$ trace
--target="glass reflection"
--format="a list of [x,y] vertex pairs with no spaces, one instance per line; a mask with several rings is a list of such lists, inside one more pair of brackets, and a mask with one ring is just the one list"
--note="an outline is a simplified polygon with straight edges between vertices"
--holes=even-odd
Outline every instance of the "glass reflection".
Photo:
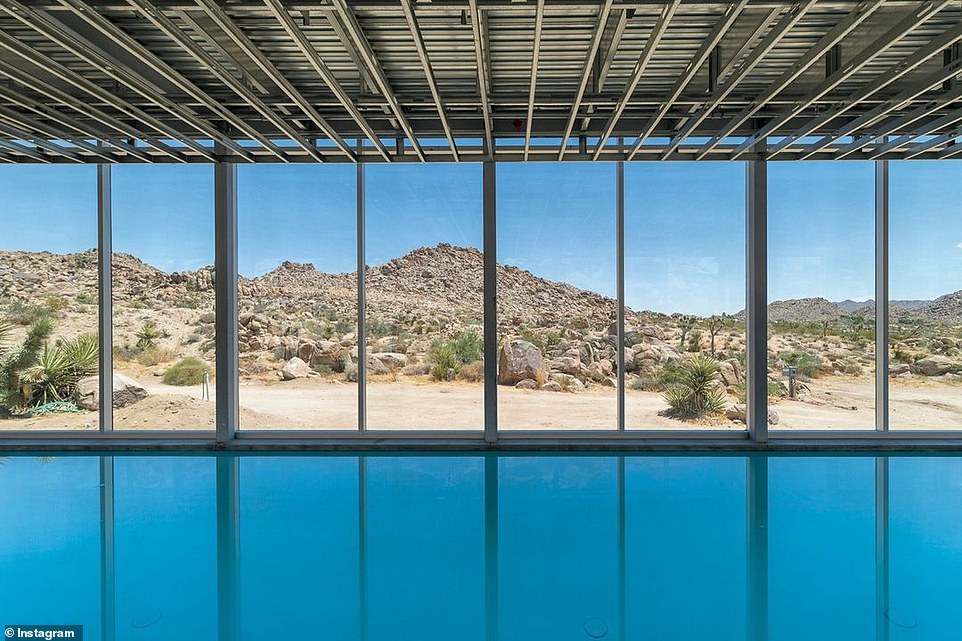
[[948,639],[962,623],[953,599],[962,587],[962,457],[752,457],[594,456],[331,456],[315,457],[10,457],[0,460],[0,623],[81,624],[88,639],[279,638],[308,634],[341,639],[673,639]]

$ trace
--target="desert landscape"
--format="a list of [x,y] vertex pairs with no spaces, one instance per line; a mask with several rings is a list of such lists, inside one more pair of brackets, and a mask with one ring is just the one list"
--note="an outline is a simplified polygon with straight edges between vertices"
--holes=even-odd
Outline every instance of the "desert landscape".
[[[357,274],[325,274],[310,264],[286,262],[260,277],[239,279],[239,334],[242,429],[353,429],[357,422],[358,359],[367,358],[369,429],[478,429],[483,425],[482,254],[476,249],[443,244],[421,248],[366,271],[368,346],[359,350],[357,335]],[[509,265],[498,266],[499,424],[504,429],[611,429],[616,425],[616,301]],[[97,253],[92,250],[70,254],[0,250],[0,429],[93,429],[97,427]],[[115,416],[116,429],[211,429],[214,424],[213,384],[214,342],[213,268],[167,273],[126,254],[113,255]],[[624,345],[627,427],[744,429],[744,319],[741,312],[703,317],[627,309]],[[773,429],[874,428],[874,303],[809,298],[774,302],[769,307],[769,421]],[[891,422],[893,428],[951,429],[962,426],[962,291],[931,300],[891,302]]]

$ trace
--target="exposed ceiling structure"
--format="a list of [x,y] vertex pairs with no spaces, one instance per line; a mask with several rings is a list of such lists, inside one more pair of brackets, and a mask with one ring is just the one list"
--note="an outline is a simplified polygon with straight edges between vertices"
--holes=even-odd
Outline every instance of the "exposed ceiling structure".
[[903,1],[785,0],[632,0],[0,0],[0,162],[307,162],[400,161],[559,160],[739,160],[764,156],[773,159],[962,159],[962,0]]

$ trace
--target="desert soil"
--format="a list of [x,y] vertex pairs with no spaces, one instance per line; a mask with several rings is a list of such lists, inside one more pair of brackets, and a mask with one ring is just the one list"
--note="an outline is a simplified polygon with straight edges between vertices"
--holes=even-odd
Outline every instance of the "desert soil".
[[[312,378],[286,382],[241,381],[241,427],[248,429],[353,429],[356,422],[357,385]],[[483,423],[483,389],[480,384],[395,382],[384,381],[368,384],[368,423],[371,429],[480,429]],[[499,391],[499,422],[502,429],[610,429],[615,425],[616,401],[614,390],[594,388],[576,393],[557,393],[501,387]],[[810,385],[811,392],[805,401],[782,400],[772,405],[780,420],[775,429],[874,429],[874,383],[871,377],[826,377]],[[150,396],[136,404],[115,410],[116,429],[214,429],[214,401],[201,400],[199,388],[174,387],[146,381]],[[962,425],[962,395],[957,384],[922,380],[904,381],[893,379],[891,387],[891,424],[892,428],[959,429]],[[687,423],[660,415],[666,405],[660,393],[629,391],[626,398],[628,428],[699,428],[707,425]],[[0,429],[97,429],[99,420],[95,412],[80,414],[63,414],[0,421]],[[720,419],[707,427],[742,430],[743,425]]]

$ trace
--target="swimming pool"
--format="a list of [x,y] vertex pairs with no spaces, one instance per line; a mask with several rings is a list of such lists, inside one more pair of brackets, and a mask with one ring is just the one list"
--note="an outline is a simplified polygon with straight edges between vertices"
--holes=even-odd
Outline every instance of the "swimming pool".
[[541,456],[495,455],[317,456],[10,456],[0,466],[0,623],[4,625],[83,625],[85,639],[152,640],[210,639],[461,640],[664,639],[669,640],[956,639],[962,625],[962,458],[831,456]]

